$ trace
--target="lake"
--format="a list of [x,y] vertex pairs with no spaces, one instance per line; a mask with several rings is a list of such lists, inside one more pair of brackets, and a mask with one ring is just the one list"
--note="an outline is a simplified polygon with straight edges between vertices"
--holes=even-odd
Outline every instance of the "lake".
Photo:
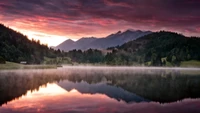
[[200,113],[200,70],[197,68],[179,68],[137,67],[106,67],[72,66],[64,66],[63,68],[38,70],[4,70],[0,71],[0,113],[52,113],[147,113]]

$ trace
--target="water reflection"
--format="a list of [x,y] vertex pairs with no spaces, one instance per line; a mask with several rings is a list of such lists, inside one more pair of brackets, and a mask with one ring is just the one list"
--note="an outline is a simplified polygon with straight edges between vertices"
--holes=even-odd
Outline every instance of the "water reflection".
[[67,112],[94,113],[103,112],[107,113],[118,112],[142,112],[157,113],[155,112],[164,113],[172,112],[181,113],[186,113],[190,112],[195,113],[199,113],[200,99],[200,79],[199,72],[194,71],[166,70],[117,70],[87,69],[75,69],[67,68],[69,69],[47,70],[42,70],[0,71],[0,113],[20,113],[27,112],[60,113]]
[[94,84],[88,84],[87,82],[83,81],[79,82],[79,83],[77,82],[73,83],[75,82],[70,82],[67,80],[60,82],[57,84],[68,91],[70,91],[74,89],[78,90],[80,93],[85,94],[102,94],[108,96],[109,98],[113,98],[119,101],[122,101],[120,100],[127,102],[127,103],[132,102],[141,102],[146,101],[146,102],[150,100],[148,100],[143,98],[127,91],[126,91],[123,89],[122,88],[109,85],[108,85],[104,82],[102,82]]

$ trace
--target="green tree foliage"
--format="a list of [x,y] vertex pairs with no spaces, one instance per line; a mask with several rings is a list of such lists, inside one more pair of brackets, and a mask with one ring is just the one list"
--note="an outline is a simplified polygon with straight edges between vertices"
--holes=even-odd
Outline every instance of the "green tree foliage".
[[[196,37],[186,37],[182,35],[176,33],[161,31],[144,36],[136,40],[128,42],[122,45],[115,48],[110,48],[108,49],[118,50],[116,51],[106,55],[105,57],[105,61],[109,64],[115,64],[116,61],[114,59],[118,58],[117,62],[119,62],[122,64],[130,64],[133,62],[137,62],[141,64],[146,64],[146,62],[151,62],[152,67],[153,66],[161,66],[166,64],[166,61],[170,62],[175,66],[179,66],[181,61],[194,60],[200,60],[200,50],[199,52],[200,44],[200,39]],[[162,62],[162,58],[166,58],[166,60]],[[122,57],[122,56],[126,56],[127,57]],[[127,62],[128,60],[128,63],[124,63]]]
[[83,52],[80,50],[73,50],[66,53],[65,52],[65,56],[70,58],[73,62],[82,63],[102,63],[104,59],[104,56],[101,51],[100,51],[96,49],[88,49],[87,51],[83,51]]
[[44,58],[44,56],[51,57],[51,58],[54,57],[59,56],[61,52],[58,50],[56,51],[52,49],[49,49],[47,45],[40,44],[40,43],[39,39],[38,41],[31,39],[33,40],[30,40],[25,36],[20,33],[13,30],[4,26],[5,25],[0,24],[0,49],[0,55],[8,61],[15,62],[27,61],[29,63],[37,63],[37,64],[42,62]]
[[0,64],[5,64],[6,62],[4,58],[0,56]]

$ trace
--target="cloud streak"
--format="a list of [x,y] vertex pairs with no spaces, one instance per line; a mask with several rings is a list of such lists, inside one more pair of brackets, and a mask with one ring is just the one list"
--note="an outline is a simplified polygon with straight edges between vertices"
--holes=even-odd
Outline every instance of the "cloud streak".
[[65,36],[65,37],[77,39],[84,36],[93,36],[102,37],[119,30],[124,30],[130,28],[134,29],[149,30],[157,31],[158,30],[169,30],[179,32],[188,35],[193,35],[200,36],[200,0],[134,0],[72,0],[33,0],[0,0],[0,22],[12,27],[16,28],[20,30],[29,30],[48,34],[53,35]]

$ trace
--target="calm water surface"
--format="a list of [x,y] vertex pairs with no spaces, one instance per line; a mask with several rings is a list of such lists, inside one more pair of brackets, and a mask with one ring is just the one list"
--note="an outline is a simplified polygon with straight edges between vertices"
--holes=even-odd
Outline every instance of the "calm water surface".
[[18,70],[0,71],[0,113],[147,113],[200,113],[200,70],[196,69],[183,69],[143,68],[136,68],[114,67],[64,67],[66,68],[42,70]]

